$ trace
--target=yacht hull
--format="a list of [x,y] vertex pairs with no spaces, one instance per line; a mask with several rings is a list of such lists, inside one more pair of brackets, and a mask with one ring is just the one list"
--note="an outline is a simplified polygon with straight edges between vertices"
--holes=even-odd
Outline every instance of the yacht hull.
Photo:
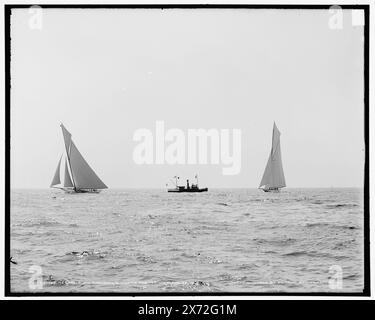
[[65,193],[73,194],[86,193],[96,193],[94,194],[100,193],[101,190],[95,189],[62,189],[66,192]]
[[278,189],[261,189],[265,192],[278,193],[281,191]]

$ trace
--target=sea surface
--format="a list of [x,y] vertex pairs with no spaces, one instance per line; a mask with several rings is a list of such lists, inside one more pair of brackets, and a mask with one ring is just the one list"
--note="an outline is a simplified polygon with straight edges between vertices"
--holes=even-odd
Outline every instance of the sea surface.
[[11,263],[11,292],[117,292],[121,293],[178,292],[362,292],[364,286],[363,205],[363,190],[346,188],[338,189],[285,189],[279,193],[265,193],[256,189],[209,189],[209,192],[196,194],[183,193],[179,194],[168,193],[164,190],[110,189],[97,194],[67,194],[59,190],[11,190],[11,254],[16,265]]

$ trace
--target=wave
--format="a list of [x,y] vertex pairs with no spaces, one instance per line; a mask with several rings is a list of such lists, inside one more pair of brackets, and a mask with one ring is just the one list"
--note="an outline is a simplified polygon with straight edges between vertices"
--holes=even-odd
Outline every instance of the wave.
[[255,263],[250,263],[252,264],[242,264],[237,267],[238,270],[251,270],[255,268],[259,268],[259,265]]
[[296,256],[309,255],[309,253],[305,251],[294,251],[292,252],[288,252],[290,253],[281,254],[284,256]]
[[211,285],[207,282],[203,282],[205,281],[197,280],[199,281],[195,281],[191,284],[194,286],[209,286]]
[[356,242],[356,240],[354,239],[349,239],[351,240],[341,241],[343,242],[339,242],[332,248],[335,250],[340,250],[350,247],[350,245]]
[[213,213],[225,213],[228,211],[222,210],[215,210],[217,209],[210,211]]
[[75,223],[71,223],[67,225],[70,227],[79,227],[79,225]]
[[354,203],[346,203],[344,204],[327,204],[325,207],[329,209],[344,208],[350,208],[359,207],[359,205]]
[[144,263],[148,264],[152,264],[157,262],[150,256],[144,255],[140,255],[136,257],[137,260]]
[[286,253],[282,254],[282,256],[287,257],[297,257],[306,256],[316,258],[329,258],[339,260],[346,259],[349,257],[347,256],[340,256],[325,252],[310,251],[306,251],[303,250],[299,251],[293,251]]
[[357,274],[353,274],[349,275],[343,277],[344,280],[349,280],[350,278],[350,280],[359,278],[360,276]]
[[28,220],[30,221],[26,221],[19,223],[12,224],[12,226],[32,227],[45,226],[52,226],[65,225],[61,223],[56,221],[50,220],[34,221],[36,220]]
[[79,227],[79,225],[75,223],[64,223],[53,220],[41,220],[37,221],[33,220],[23,221],[25,222],[16,223],[12,224],[12,227],[51,227],[56,226]]
[[315,204],[324,204],[325,202],[326,201],[318,200],[313,200],[315,201],[311,201],[310,203]]
[[101,259],[106,257],[106,254],[99,251],[89,251],[83,250],[85,251],[74,251],[68,252],[64,255],[78,258],[97,259]]
[[199,253],[196,255],[200,257],[199,258],[200,262],[204,263],[213,264],[220,264],[224,262],[220,260],[213,256],[204,256]]
[[51,237],[56,236],[56,232],[54,231],[27,231],[29,232],[20,231],[18,232],[12,231],[11,234],[12,237],[42,237],[40,236],[47,237]]
[[229,206],[227,205],[229,204],[220,202],[218,203],[216,204],[218,205],[225,206]]
[[348,229],[350,230],[359,229],[359,228],[355,226],[343,225],[335,225],[330,223],[324,222],[319,222],[315,223],[308,223],[304,226],[308,228],[321,227],[327,227],[339,229]]
[[315,227],[319,227],[328,226],[330,227],[333,226],[329,223],[318,222],[316,223],[308,223],[304,226],[310,228]]
[[358,227],[354,226],[345,226],[341,225],[339,226],[334,226],[335,228],[344,229],[355,230],[359,229]]
[[284,246],[292,244],[296,242],[297,240],[292,238],[278,239],[270,239],[256,238],[252,240],[254,241],[258,244],[265,244],[279,246]]
[[202,291],[200,290],[206,291],[206,290],[210,291],[214,290],[217,291],[217,288],[214,288],[212,284],[206,281],[200,280],[195,280],[191,281],[164,281],[162,282],[163,286],[162,290],[167,291],[171,291],[171,290],[180,292],[181,291]]
[[200,255],[199,251],[197,254],[188,253],[184,252],[180,255],[183,257],[192,259],[190,258],[196,258],[197,256],[201,256]]
[[64,279],[56,279],[51,275],[47,276],[44,276],[42,277],[43,281],[43,285],[46,286],[59,286],[57,287],[66,286],[68,284],[68,280]]
[[228,273],[224,273],[219,275],[219,279],[223,281],[227,281],[242,282],[246,280],[248,278],[245,276],[236,276]]
[[45,275],[42,276],[43,281],[43,285],[47,287],[62,287],[70,285],[76,285],[80,284],[79,281],[73,281],[62,278],[63,279],[57,279],[53,277],[55,276],[49,275],[47,276]]

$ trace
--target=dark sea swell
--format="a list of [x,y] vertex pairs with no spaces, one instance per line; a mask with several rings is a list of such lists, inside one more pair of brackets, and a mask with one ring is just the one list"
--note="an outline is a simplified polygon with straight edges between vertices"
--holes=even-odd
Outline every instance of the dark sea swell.
[[13,190],[11,197],[11,254],[16,264],[11,264],[11,289],[16,292],[40,290],[30,288],[30,267],[41,266],[43,287],[40,291],[57,292],[256,292],[336,291],[329,284],[331,268],[341,268],[343,277],[343,291],[361,292],[363,287],[363,194],[361,189],[286,189],[278,194],[266,193],[253,189],[210,189],[209,193],[195,194],[169,194],[162,190],[108,190],[98,194],[69,195],[56,190]]

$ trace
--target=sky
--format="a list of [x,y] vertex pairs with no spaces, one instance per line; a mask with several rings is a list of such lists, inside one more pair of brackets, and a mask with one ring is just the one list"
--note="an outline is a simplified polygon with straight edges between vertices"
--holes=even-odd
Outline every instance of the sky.
[[[217,9],[43,9],[40,29],[30,27],[34,12],[24,9],[13,9],[11,23],[11,188],[48,188],[64,148],[60,122],[69,130],[76,145],[91,166],[109,188],[163,188],[173,175],[193,179],[198,172],[201,187],[258,187],[269,156],[274,120],[281,133],[282,158],[287,187],[363,187],[364,150],[363,26],[352,25],[351,11],[344,11],[342,29],[330,29],[329,23],[332,13],[325,10]],[[164,121],[166,129],[178,128],[185,132],[189,129],[241,129],[241,171],[235,175],[222,175],[223,164],[189,165],[154,164],[140,165],[133,161],[133,152],[138,143],[132,140],[135,130],[145,127],[155,133],[155,121]]]

